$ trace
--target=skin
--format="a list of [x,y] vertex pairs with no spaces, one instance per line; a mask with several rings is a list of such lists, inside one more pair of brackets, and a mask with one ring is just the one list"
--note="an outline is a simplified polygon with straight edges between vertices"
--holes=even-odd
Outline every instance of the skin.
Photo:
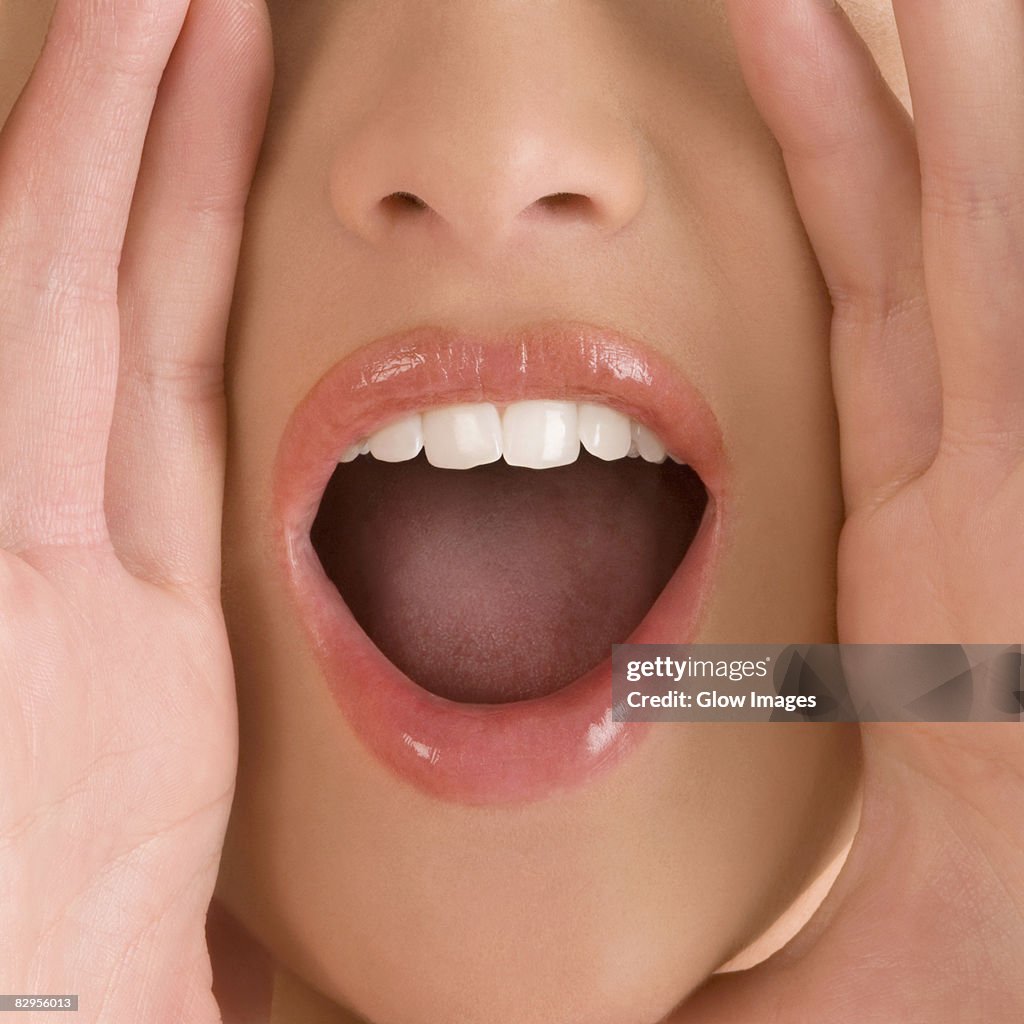
[[[98,4],[75,51],[71,0],[0,146],[1,310],[0,519],[0,696],[11,798],[0,806],[0,876],[35,894],[0,930],[0,989],[18,991],[27,976],[104,994],[106,1019],[218,1020],[202,928],[213,891],[278,962],[274,1022],[347,1020],[346,1005],[371,1020],[656,1021],[769,924],[834,851],[856,779],[857,746],[851,729],[707,729],[685,746],[667,729],[618,769],[579,791],[523,807],[484,813],[430,803],[388,777],[333,718],[266,551],[270,462],[287,415],[325,368],[372,337],[431,318],[497,328],[542,309],[639,329],[699,382],[720,418],[745,498],[714,598],[705,638],[1001,643],[1021,635],[1024,468],[1020,167],[1024,136],[1024,11],[1008,0],[968,13],[951,0],[895,3],[906,79],[888,4],[849,4],[853,21],[819,0],[714,5],[608,4],[587,19],[569,2],[515,10],[503,4],[273,5],[194,2],[153,111],[150,106],[187,5]],[[705,983],[677,1014],[680,1021],[1017,1020],[1024,1008],[1011,983],[1011,953],[1024,937],[1024,753],[1015,726],[865,725],[862,826],[836,885],[801,936],[761,965]],[[460,205],[487,161],[531,125],[551,147],[575,145],[563,124],[594,127],[593,138],[643,147],[647,200],[618,235],[566,247],[558,221],[503,244],[527,198],[558,190],[542,178],[502,177],[493,206]],[[378,164],[444,124],[457,129],[460,171],[426,198],[446,213],[434,271],[417,264],[414,227],[386,244],[365,234]],[[223,580],[243,741],[235,789],[235,686],[221,614],[220,503],[223,454],[228,453]],[[268,99],[271,27],[280,68],[243,238],[242,214]],[[3,22],[37,40],[26,5],[3,0]],[[34,157],[38,217],[17,216]],[[225,434],[220,375],[226,334],[231,430]],[[10,84],[13,91],[38,48],[20,41]],[[131,190],[150,112],[154,122],[129,223]],[[101,111],[114,98],[122,111],[112,147]],[[409,164],[422,183],[430,183],[428,154]],[[392,113],[351,131],[366,108]]]
[[[422,797],[378,766],[337,718],[264,542],[272,460],[289,414],[325,369],[369,340],[415,323],[440,322],[497,330],[544,312],[640,330],[715,397],[744,493],[757,496],[735,531],[705,635],[832,638],[834,550],[841,515],[824,336],[828,312],[771,137],[759,123],[736,67],[718,67],[729,37],[720,10],[611,4],[601,19],[582,15],[576,5],[311,4],[270,4],[279,64],[264,153],[251,196],[228,350],[231,423],[225,529],[225,580],[242,719],[239,782],[216,894],[295,976],[371,1020],[562,1020],[568,1006],[589,1021],[660,1017],[777,916],[840,843],[857,769],[856,735],[847,727],[795,731],[742,728],[660,732],[628,763],[577,791],[519,807],[484,812]],[[587,224],[580,243],[569,220],[527,223],[520,207],[569,185],[528,164],[515,171],[514,149],[529,132],[562,164],[582,152],[598,168],[592,198],[620,213],[614,238]],[[439,229],[411,219],[386,241],[374,234],[372,205],[398,187],[418,195],[445,217]],[[777,239],[784,256],[767,273],[749,235]],[[736,166],[727,183],[699,185],[701,160]],[[652,67],[648,55],[659,32],[677,40]],[[302,1019],[298,1007],[279,988],[277,1018]],[[492,175],[498,182],[491,206],[473,200]],[[649,164],[639,210],[633,164]],[[723,120],[702,98],[708,88],[722,96]],[[457,138],[455,149],[428,145],[431,138]],[[752,568],[772,589],[748,585]],[[363,124],[366,110],[394,112]],[[664,864],[689,865],[666,879]],[[415,969],[432,949],[430,973]],[[394,164],[406,176],[382,181]]]

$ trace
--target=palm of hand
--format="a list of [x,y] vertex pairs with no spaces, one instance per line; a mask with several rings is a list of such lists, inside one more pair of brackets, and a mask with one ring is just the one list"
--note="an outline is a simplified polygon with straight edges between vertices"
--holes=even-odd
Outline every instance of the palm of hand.
[[1022,634],[1024,547],[1020,542],[1024,504],[1024,463],[1000,452],[986,453],[969,450],[942,453],[930,469],[883,503],[863,511],[846,522],[840,545],[840,631],[846,642],[1011,643]]
[[[122,980],[150,971],[154,945],[167,951],[159,984],[144,986],[154,1007],[186,1006],[209,998],[209,966],[202,961],[204,919],[213,889],[234,787],[237,728],[231,665],[218,602],[183,596],[130,576],[111,551],[60,549],[0,555],[0,607],[5,610],[0,640],[0,688],[0,724],[5,752],[4,800],[0,807],[0,876],[36,881],[19,898],[33,903],[31,916],[17,918],[3,931],[2,956],[11,981],[38,977],[38,991],[63,992],[70,976],[92,997],[104,991],[113,1002],[102,1010],[113,1014],[119,994],[109,988],[111,956]],[[89,935],[89,948],[82,950],[78,937]],[[121,993],[136,991],[127,980]],[[145,1006],[131,1007],[143,1019]]]

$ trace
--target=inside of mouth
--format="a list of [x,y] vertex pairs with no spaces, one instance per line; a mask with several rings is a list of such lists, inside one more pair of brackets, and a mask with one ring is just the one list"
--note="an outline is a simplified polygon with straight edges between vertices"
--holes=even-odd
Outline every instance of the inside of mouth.
[[631,458],[605,462],[583,451],[573,464],[542,470],[514,467],[500,461],[466,470],[436,469],[424,457],[391,464],[366,456],[338,466],[327,487],[310,534],[325,571],[362,628],[385,656],[420,687],[453,701],[494,704],[534,698],[558,691],[608,658],[612,644],[624,642],[643,619],[683,559],[698,530],[709,497],[697,473],[670,460],[659,464]]

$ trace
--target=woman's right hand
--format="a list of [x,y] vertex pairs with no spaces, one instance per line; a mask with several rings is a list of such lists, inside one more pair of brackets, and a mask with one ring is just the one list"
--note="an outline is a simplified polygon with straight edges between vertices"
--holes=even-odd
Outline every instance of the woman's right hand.
[[[79,995],[81,1021],[219,1022],[204,931],[234,787],[237,741],[234,681],[219,599],[224,438],[223,351],[245,205],[263,130],[272,73],[269,27],[261,0],[60,0],[36,69],[0,135],[0,993]],[[43,1011],[32,1020],[65,1019]]]

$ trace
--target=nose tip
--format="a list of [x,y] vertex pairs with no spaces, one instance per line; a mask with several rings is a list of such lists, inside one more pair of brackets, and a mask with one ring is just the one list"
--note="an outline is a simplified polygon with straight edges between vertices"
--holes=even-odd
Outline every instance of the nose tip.
[[492,251],[524,233],[530,236],[572,229],[601,237],[614,235],[633,219],[646,198],[646,182],[639,150],[629,127],[593,109],[572,119],[520,108],[518,117],[495,116],[493,124],[471,123],[460,128],[444,122],[444,110],[365,123],[335,153],[330,186],[335,213],[345,227],[375,246],[397,246],[423,236],[474,251]]

